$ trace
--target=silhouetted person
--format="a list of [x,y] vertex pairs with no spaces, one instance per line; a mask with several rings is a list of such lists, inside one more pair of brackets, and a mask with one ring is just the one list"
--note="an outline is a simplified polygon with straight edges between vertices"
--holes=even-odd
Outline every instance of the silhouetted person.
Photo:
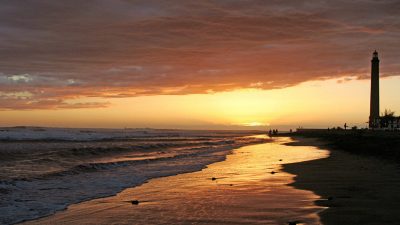
[[347,130],[347,126],[348,127],[346,122],[344,125],[345,130]]

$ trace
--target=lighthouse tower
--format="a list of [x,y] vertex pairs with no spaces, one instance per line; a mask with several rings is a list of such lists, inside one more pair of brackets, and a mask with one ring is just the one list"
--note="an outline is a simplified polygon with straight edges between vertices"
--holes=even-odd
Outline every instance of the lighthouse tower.
[[370,129],[379,128],[379,114],[380,110],[379,95],[379,60],[377,51],[375,49],[371,62],[371,85],[370,106],[369,127]]

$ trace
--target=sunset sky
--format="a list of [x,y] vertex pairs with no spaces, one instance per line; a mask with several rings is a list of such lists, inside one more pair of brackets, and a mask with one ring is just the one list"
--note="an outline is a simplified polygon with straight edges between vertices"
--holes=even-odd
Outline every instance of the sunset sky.
[[5,0],[0,2],[0,126],[26,125],[68,127],[136,127],[210,129],[230,129],[277,127],[282,128],[339,126],[346,122],[351,125],[365,126],[369,115],[370,62],[373,50],[377,49],[381,60],[381,112],[386,108],[400,113],[400,1],[392,0],[375,1],[371,0],[337,1],[310,0],[282,1],[248,0],[174,0],[164,1],[160,0],[34,1]]

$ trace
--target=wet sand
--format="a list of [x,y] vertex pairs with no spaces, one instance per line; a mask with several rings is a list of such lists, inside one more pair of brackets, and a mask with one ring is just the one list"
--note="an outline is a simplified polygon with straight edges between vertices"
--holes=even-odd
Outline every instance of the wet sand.
[[[381,225],[400,224],[400,168],[398,164],[390,161],[386,161],[372,157],[357,155],[338,150],[331,150],[331,157],[305,162],[285,165],[284,170],[290,173],[297,174],[295,181],[292,185],[298,189],[309,190],[326,199],[317,201],[317,205],[330,207],[320,213],[321,221],[324,225]],[[307,145],[319,146],[327,150],[327,143],[322,142],[312,138],[295,138],[300,142],[289,144],[298,146]]]
[[[288,146],[281,144],[291,140],[287,138],[277,138],[275,142],[242,147],[233,151],[224,161],[211,164],[206,169],[196,172],[161,178],[153,179],[140,186],[127,189],[115,196],[93,200],[73,205],[66,210],[38,220],[28,222],[24,224],[166,224],[287,224],[291,221],[296,221],[300,224],[320,224],[318,213],[326,208],[322,206],[316,206],[315,201],[321,198],[310,191],[297,189],[289,185],[293,181],[295,175],[282,171],[282,164],[289,163],[294,163],[328,157],[330,152],[313,147],[301,146]],[[139,200],[139,205],[131,204],[131,200]]]

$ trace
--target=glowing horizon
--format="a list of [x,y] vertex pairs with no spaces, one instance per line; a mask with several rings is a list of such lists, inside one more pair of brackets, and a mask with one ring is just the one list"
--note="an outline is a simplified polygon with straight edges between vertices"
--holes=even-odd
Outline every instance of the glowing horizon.
[[[3,119],[0,126],[10,126],[25,125],[62,127],[131,128],[139,127],[195,129],[259,129],[278,128],[287,129],[300,127],[323,127],[342,126],[345,122],[352,126],[365,127],[369,112],[369,81],[347,77],[345,78],[306,82],[297,86],[272,90],[246,89],[208,94],[146,96],[112,99],[107,99],[110,103],[109,107],[90,109],[74,109],[7,111],[0,111],[0,118],[7,118],[7,122]],[[400,109],[395,92],[400,84],[400,77],[393,77],[381,79],[381,99],[382,103],[381,110],[389,109],[400,113]]]

